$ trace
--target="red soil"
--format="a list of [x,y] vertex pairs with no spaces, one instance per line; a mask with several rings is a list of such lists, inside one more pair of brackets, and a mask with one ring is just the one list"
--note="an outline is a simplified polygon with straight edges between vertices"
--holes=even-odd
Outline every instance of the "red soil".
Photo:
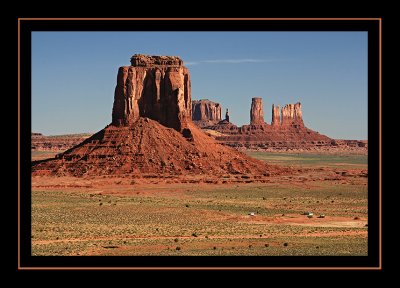
[[229,174],[244,174],[259,175],[263,177],[279,173],[289,172],[290,168],[282,168],[264,163],[218,143],[199,129],[193,123],[189,122],[186,137],[172,128],[168,128],[153,120],[146,118],[140,118],[137,122],[127,127],[117,127],[110,125],[78,145],[57,156],[56,158],[32,162],[32,175],[50,175],[69,176],[131,174],[139,175],[152,173],[157,177],[161,175],[204,174],[216,175]]

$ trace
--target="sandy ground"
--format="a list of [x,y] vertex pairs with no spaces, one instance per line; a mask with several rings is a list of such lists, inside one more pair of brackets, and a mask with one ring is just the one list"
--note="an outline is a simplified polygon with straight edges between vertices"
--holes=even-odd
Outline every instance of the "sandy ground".
[[[108,176],[80,178],[66,177],[36,176],[32,178],[33,219],[32,223],[32,255],[368,255],[367,170],[318,167],[299,168],[296,174],[252,179],[229,175],[224,178],[212,178],[201,175],[191,175],[161,178],[118,177]],[[303,215],[304,211],[314,211],[313,219]],[[250,211],[258,211],[254,216],[248,215]],[[326,218],[317,218],[320,214],[325,214]]]

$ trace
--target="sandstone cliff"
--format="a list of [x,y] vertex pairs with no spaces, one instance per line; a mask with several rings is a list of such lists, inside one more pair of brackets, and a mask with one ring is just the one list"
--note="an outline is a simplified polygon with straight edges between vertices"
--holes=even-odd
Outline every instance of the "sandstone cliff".
[[254,97],[252,100],[250,114],[250,125],[260,125],[265,124],[264,120],[264,116],[263,107],[262,98]]
[[209,126],[217,123],[222,120],[222,108],[219,103],[213,102],[207,99],[201,100],[192,100],[192,119],[197,126],[204,127]]
[[325,147],[333,145],[332,139],[308,128],[304,126],[301,103],[291,104],[287,104],[282,108],[278,105],[272,105],[272,119],[271,126],[264,121],[264,115],[263,111],[262,98],[252,98],[250,114],[250,124],[239,127],[232,124],[228,125],[222,122],[206,128],[210,130],[214,130],[219,133],[214,136],[217,140],[226,145],[234,147],[245,147],[249,149],[267,148],[270,149],[288,149],[306,147]]
[[271,125],[274,126],[280,126],[281,124],[281,110],[279,105],[275,106],[273,103],[272,108],[272,120]]
[[138,54],[134,54],[131,59],[131,66],[124,66],[119,68],[115,92],[112,116],[112,124],[116,126],[127,126],[138,120],[141,117],[147,117],[157,121],[163,125],[174,129],[180,131],[187,126],[187,122],[191,117],[191,97],[190,93],[191,89],[190,76],[187,68],[183,66],[183,62],[179,57],[171,56],[149,56]]
[[304,126],[302,115],[301,104],[299,102],[295,104],[289,104],[285,105],[282,109],[282,125],[285,126],[295,125],[296,126]]
[[[183,62],[179,57],[165,56],[148,56],[135,54],[131,59],[132,66],[123,67],[119,68],[112,112],[112,123],[103,129],[77,145],[51,159],[32,162],[32,175],[58,175],[87,176],[129,174],[133,177],[150,174],[159,178],[174,175],[184,175],[188,174],[221,176],[227,173],[240,174],[249,173],[258,178],[286,171],[289,169],[271,166],[228,147],[223,146],[207,135],[193,124],[191,118],[191,92],[189,71],[183,66]],[[221,118],[220,110],[215,113],[216,117]]]

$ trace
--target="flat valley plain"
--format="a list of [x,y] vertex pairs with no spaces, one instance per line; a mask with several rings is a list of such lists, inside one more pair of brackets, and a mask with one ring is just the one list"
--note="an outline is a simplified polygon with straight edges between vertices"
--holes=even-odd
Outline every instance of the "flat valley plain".
[[[130,176],[66,177],[32,177],[32,255],[175,255],[265,255],[283,256],[298,255],[331,255],[358,256],[368,255],[368,171],[366,155],[346,155],[255,152],[246,152],[251,156],[270,163],[299,169],[300,173],[292,176],[272,176],[264,184],[242,175],[228,175],[222,179],[210,179],[203,175],[163,178],[134,178]],[[52,157],[52,152],[44,153],[33,152],[32,159]],[[310,212],[314,215],[310,218],[303,212]]]

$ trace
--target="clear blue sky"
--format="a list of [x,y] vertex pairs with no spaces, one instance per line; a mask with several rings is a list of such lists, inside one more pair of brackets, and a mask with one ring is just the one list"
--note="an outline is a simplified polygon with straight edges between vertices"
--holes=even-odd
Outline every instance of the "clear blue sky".
[[98,131],[111,122],[111,114],[118,67],[130,65],[130,56],[136,53],[156,55],[175,55],[181,57],[191,73],[193,99],[208,99],[221,103],[225,114],[225,108],[229,108],[231,122],[239,125],[248,124],[251,98],[257,96],[263,98],[266,123],[271,123],[271,107],[273,103],[281,105],[301,101],[303,108],[303,116],[306,126],[330,137],[344,139],[367,139],[367,32],[361,32],[33,32],[32,37],[32,131],[49,135]]

